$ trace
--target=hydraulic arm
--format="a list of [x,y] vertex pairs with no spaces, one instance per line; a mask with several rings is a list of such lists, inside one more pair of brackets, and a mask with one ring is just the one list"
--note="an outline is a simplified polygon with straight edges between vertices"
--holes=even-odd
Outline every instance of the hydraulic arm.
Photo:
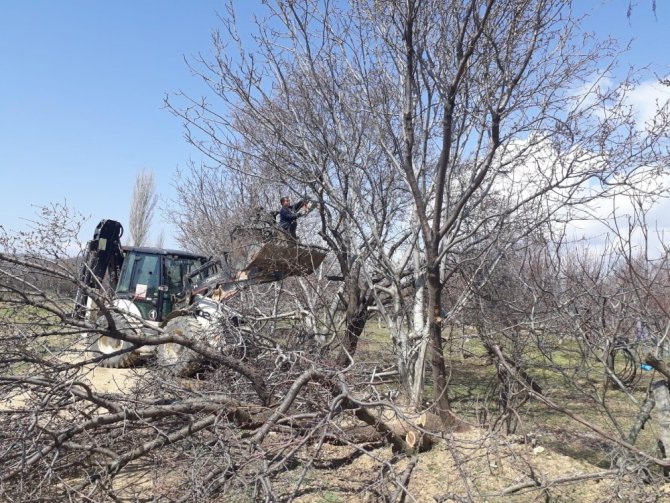
[[86,244],[86,252],[79,276],[80,283],[76,296],[73,317],[83,319],[85,315],[89,296],[87,291],[92,288],[96,289],[100,287],[104,279],[108,274],[111,287],[115,289],[123,259],[123,253],[121,248],[120,239],[123,233],[123,228],[121,224],[113,220],[102,220],[96,228],[93,239]]

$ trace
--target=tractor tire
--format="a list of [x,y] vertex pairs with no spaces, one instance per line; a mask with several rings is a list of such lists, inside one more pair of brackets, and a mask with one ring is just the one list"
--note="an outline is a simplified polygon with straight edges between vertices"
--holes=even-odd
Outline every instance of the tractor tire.
[[[100,363],[101,366],[109,368],[126,368],[131,366],[139,359],[139,355],[137,351],[128,351],[124,353],[114,355],[117,351],[129,350],[135,346],[132,343],[106,335],[95,335],[90,346],[90,350],[94,357],[106,356]],[[119,331],[126,332],[133,330],[132,322],[125,317],[117,314],[113,314],[114,321]],[[106,326],[106,322],[101,324]]]
[[[158,346],[156,351],[157,367],[167,370],[172,375],[178,377],[191,377],[202,367],[203,359],[202,355],[182,345],[175,343],[167,343]],[[169,320],[164,329],[166,335],[177,335],[192,340],[196,340],[202,336],[203,327],[196,318],[189,316],[180,316]]]

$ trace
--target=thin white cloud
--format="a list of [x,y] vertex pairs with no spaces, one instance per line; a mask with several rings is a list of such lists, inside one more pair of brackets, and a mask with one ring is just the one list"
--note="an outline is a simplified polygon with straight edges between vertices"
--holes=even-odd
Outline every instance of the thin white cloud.
[[657,80],[649,80],[641,83],[629,92],[626,101],[632,108],[639,129],[644,129],[649,127],[653,122],[656,115],[664,108],[668,107],[670,100],[670,88],[662,84]]
[[[634,173],[615,175],[605,187],[599,179],[587,175],[607,166],[607,158],[577,149],[560,155],[548,141],[540,141],[533,145],[525,140],[515,142],[507,149],[507,156],[510,160],[518,156],[495,181],[493,188],[494,193],[503,197],[510,207],[562,179],[556,187],[542,195],[532,206],[532,211],[552,213],[568,224],[555,224],[556,230],[562,228],[570,241],[581,241],[596,252],[622,238],[630,241],[631,246],[640,249],[645,245],[645,233],[640,225],[645,224],[647,245],[654,254],[662,251],[670,238],[670,173],[660,174],[652,168],[639,170]],[[650,106],[649,96],[643,88],[634,95],[640,97],[639,110]],[[582,204],[565,206],[566,202],[582,199]]]
[[663,251],[670,242],[670,176],[668,173],[637,181],[630,186],[619,187],[608,196],[594,200],[581,208],[581,215],[566,226],[566,234],[570,240],[581,241],[595,249],[604,249],[607,244],[614,244],[629,246],[634,251],[640,251],[646,247],[653,256]]

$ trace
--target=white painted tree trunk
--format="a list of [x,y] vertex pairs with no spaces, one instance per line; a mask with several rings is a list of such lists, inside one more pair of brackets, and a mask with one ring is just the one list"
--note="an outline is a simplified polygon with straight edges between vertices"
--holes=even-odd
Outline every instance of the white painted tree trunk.
[[653,384],[652,388],[655,404],[657,421],[659,429],[658,443],[664,458],[670,457],[670,392],[666,381],[658,381]]
[[421,270],[420,251],[415,247],[413,257],[415,293],[413,311],[413,338],[418,347],[417,355],[414,364],[414,371],[412,379],[411,392],[411,401],[414,406],[421,404],[423,396],[423,388],[425,376],[425,363],[428,341],[428,326],[426,322],[425,311],[425,277]]

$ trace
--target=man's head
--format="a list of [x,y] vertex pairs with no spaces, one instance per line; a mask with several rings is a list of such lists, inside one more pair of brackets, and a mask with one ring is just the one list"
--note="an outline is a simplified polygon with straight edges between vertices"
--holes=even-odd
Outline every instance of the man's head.
[[280,203],[282,207],[285,207],[290,206],[290,202],[291,202],[289,197],[283,197],[280,199]]

